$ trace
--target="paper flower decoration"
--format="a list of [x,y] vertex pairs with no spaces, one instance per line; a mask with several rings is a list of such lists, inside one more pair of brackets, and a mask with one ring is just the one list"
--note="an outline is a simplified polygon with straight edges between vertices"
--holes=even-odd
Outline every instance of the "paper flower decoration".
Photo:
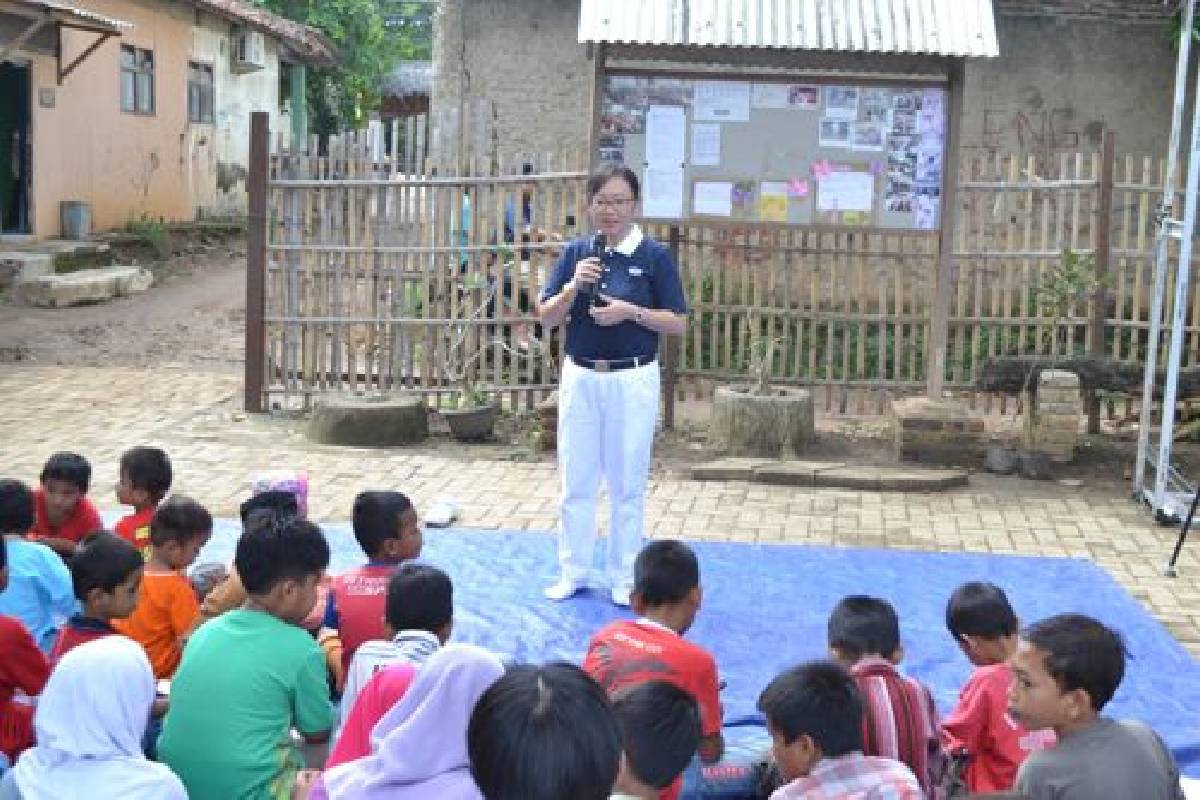
[[807,180],[797,178],[788,181],[787,189],[789,196],[802,198],[808,196],[809,192],[809,185]]
[[814,178],[819,181],[832,174],[833,170],[832,166],[829,161],[824,159],[814,162],[811,166],[810,170]]

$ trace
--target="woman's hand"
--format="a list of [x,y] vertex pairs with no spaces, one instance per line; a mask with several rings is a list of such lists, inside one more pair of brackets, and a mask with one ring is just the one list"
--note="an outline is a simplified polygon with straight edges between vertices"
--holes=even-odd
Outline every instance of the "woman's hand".
[[594,321],[602,327],[614,326],[634,319],[640,307],[629,302],[604,295],[599,295],[604,305],[595,305],[590,308],[590,313]]

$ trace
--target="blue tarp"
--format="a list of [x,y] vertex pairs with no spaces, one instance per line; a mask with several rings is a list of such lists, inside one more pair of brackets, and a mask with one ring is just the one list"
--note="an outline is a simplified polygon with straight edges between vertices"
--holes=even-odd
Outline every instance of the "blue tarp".
[[[825,626],[829,611],[843,595],[863,593],[888,598],[898,610],[905,650],[904,670],[928,683],[942,711],[950,710],[971,669],[943,625],[945,602],[954,587],[967,580],[990,580],[1005,588],[1021,619],[1029,622],[1058,612],[1079,611],[1099,618],[1124,634],[1130,653],[1126,678],[1105,713],[1144,720],[1164,737],[1187,774],[1200,778],[1200,666],[1157,621],[1104,571],[1087,560],[824,547],[692,542],[701,562],[704,602],[689,638],[713,652],[727,686],[722,694],[727,724],[758,719],[754,707],[759,692],[774,675],[791,664],[826,654]],[[551,534],[501,530],[427,529],[423,559],[448,571],[454,583],[456,612],[454,640],[476,643],[524,661],[581,660],[590,635],[608,621],[627,614],[612,606],[604,594],[588,592],[560,604],[544,600],[540,591],[556,577],[555,540]],[[324,524],[334,554],[330,572],[341,572],[365,561],[347,524]],[[238,527],[233,521],[221,520],[200,561],[231,561]]]

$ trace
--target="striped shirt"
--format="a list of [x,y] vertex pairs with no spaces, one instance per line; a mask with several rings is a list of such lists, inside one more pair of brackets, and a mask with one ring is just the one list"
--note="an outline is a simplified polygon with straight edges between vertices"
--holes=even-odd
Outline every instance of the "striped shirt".
[[821,759],[806,776],[802,776],[772,793],[770,800],[923,800],[924,795],[913,775],[904,765],[889,759],[865,756],[858,751],[840,757]]
[[941,748],[939,719],[930,692],[924,685],[915,679],[902,675],[893,663],[881,657],[868,656],[856,663],[850,672],[862,695],[864,710],[863,734],[864,738],[864,753],[902,762],[910,768],[929,797],[945,769],[945,757]]

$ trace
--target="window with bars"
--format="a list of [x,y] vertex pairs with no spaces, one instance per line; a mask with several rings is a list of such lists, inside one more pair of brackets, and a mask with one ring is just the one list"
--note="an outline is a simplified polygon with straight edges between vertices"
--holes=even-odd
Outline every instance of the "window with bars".
[[188,73],[187,96],[189,122],[210,124],[214,122],[214,92],[213,65],[195,62],[188,62]]
[[121,45],[121,110],[128,113],[147,114],[154,114],[154,52],[128,45]]

